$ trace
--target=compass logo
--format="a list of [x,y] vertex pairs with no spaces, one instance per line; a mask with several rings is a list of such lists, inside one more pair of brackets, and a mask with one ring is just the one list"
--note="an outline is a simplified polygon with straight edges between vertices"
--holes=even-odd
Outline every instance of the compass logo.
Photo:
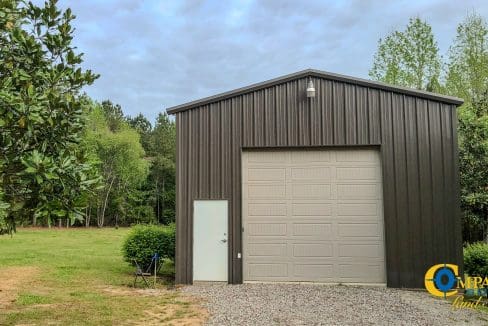
[[437,264],[428,269],[425,275],[424,281],[425,287],[429,293],[435,296],[447,298],[446,297],[454,295],[458,292],[456,288],[458,283],[458,266],[453,264]]

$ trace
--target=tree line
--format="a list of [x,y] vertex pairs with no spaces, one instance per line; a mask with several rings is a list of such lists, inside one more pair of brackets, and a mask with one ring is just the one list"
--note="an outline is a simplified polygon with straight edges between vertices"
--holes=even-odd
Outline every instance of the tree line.
[[82,145],[89,154],[92,171],[91,179],[97,180],[92,186],[92,190],[83,193],[84,207],[84,222],[85,226],[95,225],[101,227],[108,225],[128,225],[140,223],[158,223],[169,224],[175,220],[175,123],[164,113],[159,114],[153,127],[146,117],[141,114],[134,117],[124,116],[121,105],[115,105],[108,100],[98,103],[86,98],[86,107],[85,112],[86,122]]
[[411,18],[405,29],[396,31],[379,40],[378,48],[369,74],[371,78],[387,83],[445,94],[462,98],[465,102],[458,110],[458,128],[463,238],[467,243],[482,240],[488,241],[488,70],[488,30],[487,21],[480,15],[473,13],[468,15],[457,27],[457,33],[446,55],[442,57],[431,26],[417,17]]

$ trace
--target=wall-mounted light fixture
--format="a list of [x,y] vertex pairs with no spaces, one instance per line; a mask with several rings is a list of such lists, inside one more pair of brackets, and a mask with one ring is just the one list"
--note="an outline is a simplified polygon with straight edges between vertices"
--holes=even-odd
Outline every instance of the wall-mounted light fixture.
[[306,91],[307,93],[307,98],[314,98],[316,93],[312,79],[310,77]]

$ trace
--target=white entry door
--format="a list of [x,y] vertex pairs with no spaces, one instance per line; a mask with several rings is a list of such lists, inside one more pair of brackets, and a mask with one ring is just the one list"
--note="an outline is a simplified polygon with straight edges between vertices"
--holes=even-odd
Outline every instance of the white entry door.
[[226,200],[195,200],[194,205],[193,250],[193,281],[228,281],[228,204]]

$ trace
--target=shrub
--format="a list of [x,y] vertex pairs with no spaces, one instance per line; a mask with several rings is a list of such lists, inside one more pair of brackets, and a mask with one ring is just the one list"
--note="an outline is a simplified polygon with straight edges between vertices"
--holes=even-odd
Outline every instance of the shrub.
[[488,276],[488,244],[479,242],[481,243],[468,244],[464,249],[464,263],[465,273],[471,276],[479,276],[484,277]]
[[134,226],[123,243],[123,247],[122,249],[125,260],[132,264],[134,259],[140,264],[141,268],[146,269],[150,264],[153,256],[156,252],[163,258],[174,260],[175,252],[175,224],[168,225],[170,226],[140,225]]

